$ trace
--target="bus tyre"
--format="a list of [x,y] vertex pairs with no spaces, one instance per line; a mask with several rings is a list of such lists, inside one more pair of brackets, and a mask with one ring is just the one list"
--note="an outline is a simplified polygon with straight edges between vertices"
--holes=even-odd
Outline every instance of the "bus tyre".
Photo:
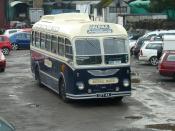
[[64,80],[61,80],[59,84],[59,95],[64,102],[67,103],[69,102],[69,100],[66,96],[66,89],[65,85]]
[[40,77],[39,68],[37,66],[35,69],[35,80],[37,80],[37,85],[41,86],[42,85],[41,82]]

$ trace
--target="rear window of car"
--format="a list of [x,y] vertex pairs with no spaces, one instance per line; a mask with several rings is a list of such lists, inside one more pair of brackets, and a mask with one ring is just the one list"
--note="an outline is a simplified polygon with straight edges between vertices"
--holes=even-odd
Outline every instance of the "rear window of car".
[[168,54],[167,61],[175,61],[175,54],[170,54],[169,56]]
[[146,47],[146,49],[159,49],[162,45],[162,43],[149,43]]
[[16,30],[13,30],[9,31],[9,34],[16,33],[18,31]]

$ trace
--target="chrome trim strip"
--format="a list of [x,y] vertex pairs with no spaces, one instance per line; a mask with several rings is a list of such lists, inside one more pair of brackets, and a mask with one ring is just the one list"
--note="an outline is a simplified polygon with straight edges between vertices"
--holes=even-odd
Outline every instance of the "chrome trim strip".
[[66,93],[67,98],[74,99],[88,99],[99,98],[97,99],[109,98],[121,96],[130,96],[131,95],[131,91],[127,91],[125,92],[104,92],[107,93],[111,93],[111,96],[105,97],[97,97],[97,95],[98,93],[93,94],[89,94],[77,95]]
[[112,69],[102,70],[98,69],[100,70],[88,70],[87,72],[94,76],[107,76],[116,74],[120,69]]

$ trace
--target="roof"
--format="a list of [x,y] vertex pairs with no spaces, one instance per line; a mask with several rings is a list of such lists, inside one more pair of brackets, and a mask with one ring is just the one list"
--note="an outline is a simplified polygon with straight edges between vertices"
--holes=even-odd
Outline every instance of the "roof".
[[88,14],[82,13],[62,13],[64,14],[52,15],[47,15],[42,17],[40,21],[35,24],[34,23],[33,29],[36,30],[40,31],[42,32],[43,30],[48,32],[49,33],[56,33],[65,34],[71,38],[78,36],[91,36],[110,35],[115,35],[122,36],[120,35],[127,37],[127,34],[125,29],[120,25],[111,23],[107,23],[95,21],[91,21],[89,18]]

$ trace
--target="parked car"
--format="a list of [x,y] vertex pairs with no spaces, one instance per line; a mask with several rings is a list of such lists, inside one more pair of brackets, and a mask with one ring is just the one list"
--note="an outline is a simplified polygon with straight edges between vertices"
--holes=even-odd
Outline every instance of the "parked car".
[[143,37],[148,40],[149,40],[154,36],[158,36],[162,37],[164,35],[175,35],[175,30],[158,30],[150,32],[149,32],[144,35]]
[[175,51],[166,51],[162,56],[160,62],[159,60],[158,68],[160,75],[169,77],[173,77],[175,80]]
[[174,35],[175,37],[175,30],[157,30],[155,31],[149,32],[144,35],[138,39],[136,43],[135,44],[135,45],[132,49],[132,54],[133,54],[137,57],[140,51],[140,49],[142,45],[145,41],[161,41],[163,36],[166,35]]
[[138,57],[140,51],[140,47],[141,48],[143,44],[146,40],[144,37],[140,37],[136,42],[133,48],[131,50],[133,51],[131,51],[133,55],[136,55],[134,56]]
[[0,72],[4,72],[6,67],[6,60],[4,55],[1,49],[0,50]]
[[22,49],[29,49],[30,47],[30,33],[28,32],[17,32],[11,35],[10,36],[9,38],[11,43],[12,43],[13,50]]
[[11,34],[21,31],[21,29],[9,29],[5,30],[5,31],[3,35],[6,35],[8,38]]
[[161,41],[153,41],[151,42],[144,42],[144,43],[140,50],[139,57],[139,61],[142,61],[150,63],[152,65],[157,65],[158,63],[157,53],[158,49],[160,49],[162,46],[163,42]]
[[1,48],[4,55],[8,55],[12,49],[12,46],[8,37],[4,35],[0,35],[0,50]]

